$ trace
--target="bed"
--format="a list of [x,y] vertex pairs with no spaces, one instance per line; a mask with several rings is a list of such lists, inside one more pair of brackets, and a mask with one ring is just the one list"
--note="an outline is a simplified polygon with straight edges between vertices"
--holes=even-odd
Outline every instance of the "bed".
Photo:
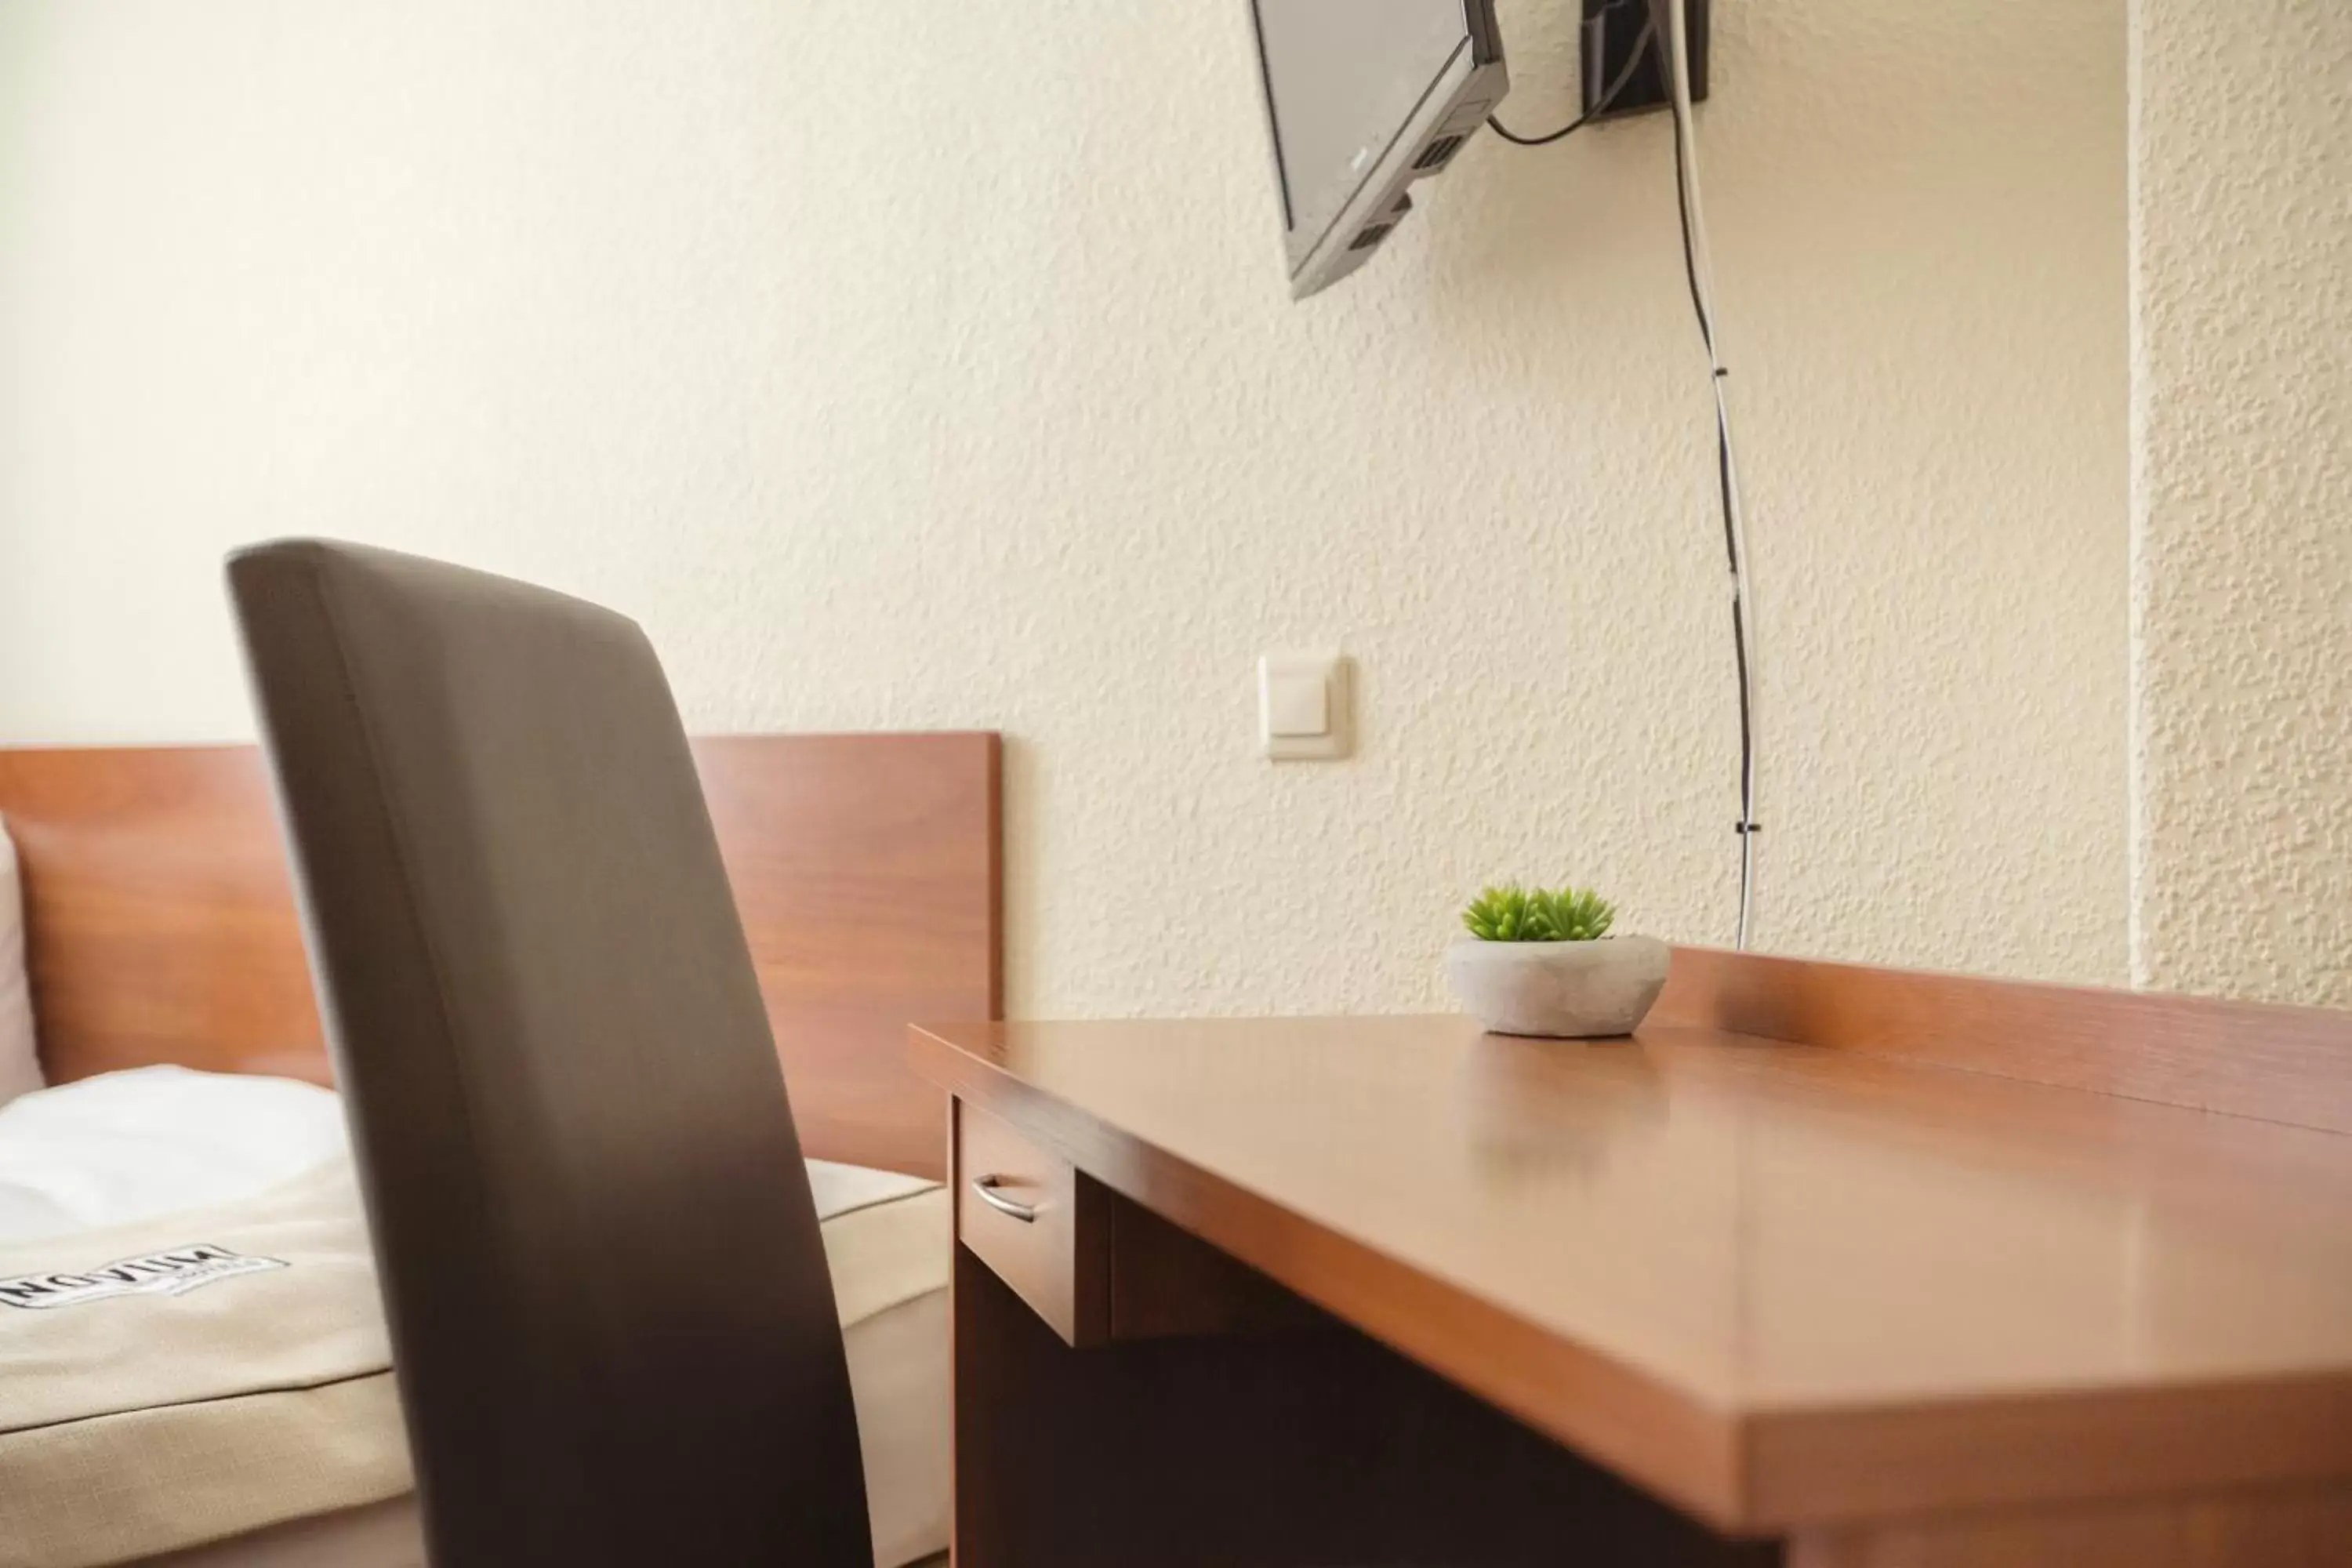
[[[95,1568],[131,1563],[193,1568],[380,1567],[424,1561],[379,1314],[263,766],[251,747],[0,750],[0,814],[22,862],[25,963],[46,1090],[0,1107],[0,1568]],[[879,1563],[902,1564],[944,1547],[948,1508],[943,1105],[903,1064],[904,1024],[918,1017],[994,1017],[1001,1014],[1000,746],[992,734],[833,736],[699,740],[696,755],[758,970],[824,1225],[857,1398]],[[198,1348],[159,1357],[155,1322]],[[220,1339],[238,1341],[228,1360],[207,1360]]]

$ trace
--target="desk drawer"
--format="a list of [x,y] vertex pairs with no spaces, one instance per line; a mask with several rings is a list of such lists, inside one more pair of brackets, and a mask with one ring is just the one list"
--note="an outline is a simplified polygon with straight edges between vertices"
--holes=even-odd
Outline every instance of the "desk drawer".
[[956,1109],[957,1237],[1063,1338],[1075,1347],[1100,1343],[1108,1337],[1109,1194],[1076,1172],[1068,1162],[1034,1143],[1008,1123],[961,1100]]

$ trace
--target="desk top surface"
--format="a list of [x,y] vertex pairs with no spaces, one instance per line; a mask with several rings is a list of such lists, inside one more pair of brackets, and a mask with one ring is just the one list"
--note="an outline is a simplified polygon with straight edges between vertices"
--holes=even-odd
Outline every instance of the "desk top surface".
[[917,1031],[917,1065],[949,1089],[1015,1121],[1101,1180],[1453,1379],[1703,1516],[1739,1529],[1999,1500],[2352,1474],[2352,1136],[1685,1025],[1652,1025],[1633,1041],[1545,1042],[1488,1036],[1459,1018],[973,1025]]

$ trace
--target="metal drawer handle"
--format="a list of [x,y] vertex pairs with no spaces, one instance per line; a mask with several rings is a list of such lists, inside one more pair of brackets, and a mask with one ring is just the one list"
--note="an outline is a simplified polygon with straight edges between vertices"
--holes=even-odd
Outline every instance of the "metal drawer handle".
[[1004,1178],[995,1173],[973,1177],[969,1184],[982,1201],[997,1211],[1023,1224],[1034,1224],[1038,1212],[1036,1206],[1020,1203],[1003,1195],[999,1189]]

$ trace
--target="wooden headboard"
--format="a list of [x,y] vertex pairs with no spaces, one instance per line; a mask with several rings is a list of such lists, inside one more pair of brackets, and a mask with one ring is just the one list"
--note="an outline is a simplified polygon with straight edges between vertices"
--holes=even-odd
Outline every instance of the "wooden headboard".
[[[805,1153],[939,1176],[944,1156],[944,1102],[904,1064],[905,1026],[911,1021],[1001,1016],[1000,742],[993,733],[726,737],[697,741],[696,757],[762,986]],[[0,750],[0,813],[17,846],[25,880],[28,966],[44,1067],[52,1083],[154,1062],[331,1080],[278,826],[260,755],[252,746]]]

